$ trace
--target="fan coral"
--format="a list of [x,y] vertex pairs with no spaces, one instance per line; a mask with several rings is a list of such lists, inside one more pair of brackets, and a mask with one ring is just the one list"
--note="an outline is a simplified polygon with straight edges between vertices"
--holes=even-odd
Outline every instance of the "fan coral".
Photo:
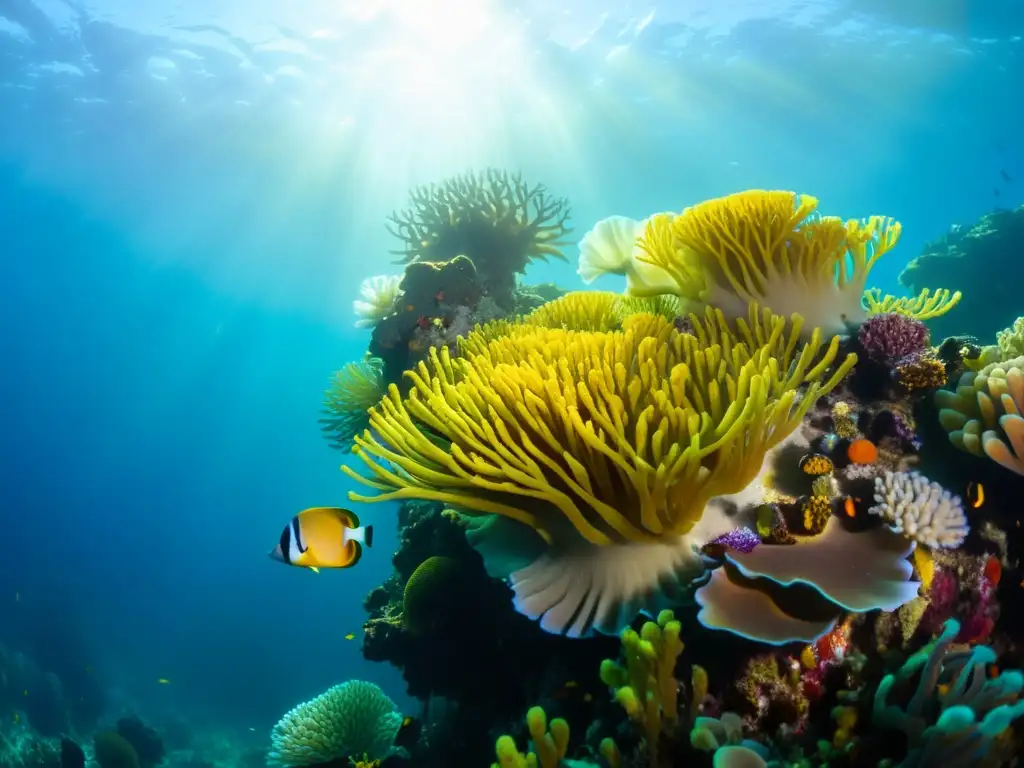
[[950,441],[960,449],[979,456],[986,455],[1010,471],[1024,476],[1024,417],[1020,414],[1024,408],[1024,358],[1017,358],[1000,363],[989,364],[977,372],[969,371],[963,373],[954,391],[940,390],[935,394],[935,402],[939,409],[939,421],[949,434]]
[[888,472],[876,478],[874,499],[877,503],[868,511],[885,519],[894,530],[901,533],[911,540],[932,548],[955,548],[961,545],[970,529],[960,498],[952,495],[938,484],[915,472]]
[[689,301],[703,302],[719,308],[729,317],[742,317],[752,301],[781,315],[801,314],[808,328],[819,328],[826,334],[847,334],[867,317],[861,302],[865,281],[874,263],[897,244],[901,230],[899,223],[887,217],[872,217],[864,222],[812,215],[819,204],[815,197],[784,191],[749,190],[698,204],[678,215],[660,214],[650,219],[638,247],[644,252],[639,261],[663,270],[675,281],[674,293]]
[[[1006,765],[999,753],[998,739],[1014,721],[1024,716],[1024,702],[1020,698],[1024,685],[1024,676],[1017,670],[987,676],[987,670],[996,660],[996,655],[989,647],[957,648],[952,644],[960,631],[958,621],[949,619],[940,637],[931,644],[909,658],[895,674],[886,675],[876,689],[873,704],[873,725],[878,728],[886,727],[902,731],[907,735],[910,752],[902,766],[942,766],[951,768]],[[892,700],[900,690],[911,687],[913,692],[904,706]]]
[[404,720],[394,704],[377,685],[366,681],[353,680],[332,687],[319,696],[292,709],[274,727],[271,734],[272,748],[267,757],[267,765],[288,768],[326,763],[354,755],[365,755],[371,760],[387,757]]
[[333,374],[329,388],[325,392],[323,404],[325,416],[319,420],[321,430],[334,448],[347,452],[351,449],[353,437],[366,428],[369,421],[368,409],[380,401],[385,392],[382,361],[376,358],[370,357],[362,361],[349,363],[342,369]]
[[925,288],[915,298],[897,297],[888,294],[883,297],[879,289],[870,289],[863,295],[863,301],[869,317],[880,314],[896,313],[920,321],[933,319],[944,315],[956,306],[962,297],[960,290],[952,293],[947,289],[940,289],[932,293],[930,289]]
[[[691,317],[694,333],[680,333],[669,319],[647,315],[633,316],[622,331],[599,333],[511,325],[504,337],[489,338],[486,329],[469,334],[457,359],[442,349],[409,374],[413,391],[404,399],[395,386],[370,415],[376,435],[357,436],[355,453],[373,473],[367,478],[344,466],[346,474],[382,492],[372,497],[350,494],[351,500],[364,502],[419,498],[495,515],[539,535],[515,535],[500,523],[485,527],[491,573],[499,572],[495,551],[501,549],[521,613],[541,619],[544,629],[576,635],[592,630],[616,631],[661,592],[688,588],[704,566],[693,550],[725,531],[694,542],[705,504],[713,497],[741,492],[759,474],[767,452],[793,432],[815,400],[835,387],[856,361],[849,355],[829,374],[838,356],[838,338],[825,347],[816,329],[806,344],[797,343],[803,325],[755,309],[732,329],[720,311],[708,309],[702,317]],[[514,556],[509,548],[520,541],[524,545]]]
[[858,333],[858,339],[861,347],[868,357],[878,362],[892,364],[908,356],[916,354],[927,348],[929,341],[929,332],[923,323],[908,316],[893,312],[873,315],[865,321]]
[[516,273],[522,273],[530,260],[551,257],[565,260],[561,248],[568,244],[563,239],[571,230],[568,226],[569,212],[567,200],[551,198],[542,185],[530,186],[518,175],[492,169],[478,175],[467,174],[414,190],[411,194],[412,207],[408,211],[392,213],[388,230],[405,243],[404,249],[393,252],[402,256],[402,263],[447,261],[459,255],[467,256],[474,264],[490,296],[502,306],[512,308]]
[[403,276],[399,275],[378,275],[364,280],[359,287],[361,299],[353,302],[353,308],[356,315],[360,318],[356,323],[356,327],[373,327],[393,312],[399,294]]

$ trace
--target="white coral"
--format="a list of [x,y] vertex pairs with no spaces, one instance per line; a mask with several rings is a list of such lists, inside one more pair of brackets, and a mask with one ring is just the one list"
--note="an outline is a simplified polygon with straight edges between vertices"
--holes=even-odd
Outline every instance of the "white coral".
[[364,279],[360,286],[360,299],[353,302],[353,308],[356,315],[360,318],[356,323],[356,327],[372,327],[388,316],[393,313],[399,292],[399,287],[403,278],[399,275],[379,275]]
[[955,548],[961,545],[969,532],[969,526],[960,498],[916,472],[888,472],[875,479],[875,504],[869,511],[884,518],[895,531],[920,544],[933,548]]

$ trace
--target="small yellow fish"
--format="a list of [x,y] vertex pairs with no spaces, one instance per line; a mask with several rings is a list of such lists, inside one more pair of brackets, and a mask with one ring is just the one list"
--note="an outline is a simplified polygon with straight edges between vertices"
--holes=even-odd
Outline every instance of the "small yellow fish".
[[344,636],[345,641],[350,641],[354,639],[355,638],[355,634],[353,633],[349,633]]
[[971,508],[978,509],[985,503],[985,492],[982,483],[970,482],[967,487],[967,499]]
[[161,678],[157,679],[157,684],[165,685],[170,684],[170,680],[166,678]]
[[355,566],[361,558],[363,546],[371,547],[373,539],[373,526],[362,527],[358,518],[353,512],[337,507],[312,507],[295,515],[282,532],[278,543],[270,554],[271,558],[289,565],[307,568],[315,571],[319,568],[347,568]]

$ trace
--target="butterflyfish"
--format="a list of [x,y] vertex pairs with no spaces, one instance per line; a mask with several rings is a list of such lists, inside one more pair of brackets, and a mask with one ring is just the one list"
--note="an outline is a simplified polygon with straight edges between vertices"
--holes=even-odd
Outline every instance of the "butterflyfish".
[[317,570],[321,568],[347,568],[355,566],[361,558],[363,546],[371,547],[373,539],[373,526],[362,527],[355,513],[338,507],[313,507],[305,510],[294,516],[282,532],[278,543],[270,554],[271,558],[289,565]]

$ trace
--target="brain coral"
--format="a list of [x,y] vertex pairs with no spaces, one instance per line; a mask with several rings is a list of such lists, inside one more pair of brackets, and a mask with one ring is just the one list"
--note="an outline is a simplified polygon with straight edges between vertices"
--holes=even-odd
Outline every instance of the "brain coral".
[[292,709],[274,727],[271,734],[272,746],[267,758],[267,765],[286,768],[321,764],[355,755],[365,755],[372,760],[386,757],[404,720],[394,704],[377,685],[366,681],[353,680],[332,687],[319,696]]

